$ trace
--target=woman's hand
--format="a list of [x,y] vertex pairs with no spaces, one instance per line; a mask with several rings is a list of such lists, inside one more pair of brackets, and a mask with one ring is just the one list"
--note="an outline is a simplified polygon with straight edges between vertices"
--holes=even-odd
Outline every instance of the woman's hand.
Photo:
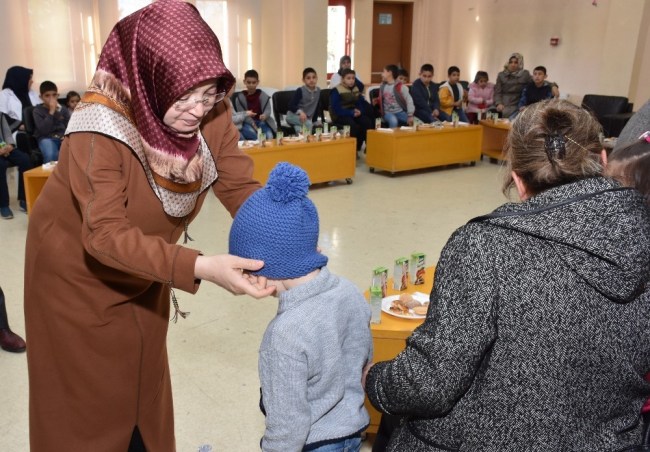
[[209,281],[214,283],[234,294],[247,294],[255,298],[263,298],[272,294],[276,288],[272,286],[267,287],[266,278],[251,275],[245,272],[258,270],[263,267],[264,263],[258,260],[252,260],[225,254],[227,255],[203,256],[198,256],[195,265],[195,277],[200,279]]

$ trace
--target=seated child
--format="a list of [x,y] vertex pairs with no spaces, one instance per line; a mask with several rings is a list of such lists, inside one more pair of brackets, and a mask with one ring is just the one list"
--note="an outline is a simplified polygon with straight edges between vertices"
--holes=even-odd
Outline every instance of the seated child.
[[434,69],[432,65],[427,63],[422,65],[419,75],[419,78],[414,81],[411,87],[410,93],[414,102],[415,110],[414,115],[420,120],[425,123],[431,123],[437,121],[451,120],[445,113],[440,111],[440,104],[438,94],[438,88],[436,84],[432,82],[434,73]]
[[522,110],[527,106],[540,101],[552,98],[553,94],[552,85],[546,83],[547,73],[545,66],[536,66],[533,71],[532,78],[533,80],[526,85],[523,90],[521,96],[518,106],[519,110],[514,113],[511,117],[513,120],[521,109]]
[[387,65],[382,72],[382,82],[379,89],[378,101],[381,115],[383,120],[387,123],[389,128],[395,128],[401,125],[412,125],[415,107],[407,86],[397,80],[400,71],[396,65]]
[[302,80],[305,86],[298,88],[289,104],[286,120],[289,125],[293,126],[298,134],[302,133],[303,126],[307,128],[307,132],[311,133],[313,125],[320,125],[320,118],[322,118],[322,107],[320,103],[320,89],[317,85],[318,77],[316,72],[313,68],[309,67],[303,70]]
[[459,82],[460,76],[460,69],[454,65],[448,68],[448,81],[442,84],[439,88],[439,96],[441,109],[450,119],[455,111],[458,115],[459,121],[468,122],[467,117],[462,107],[464,91],[462,86]]
[[265,331],[259,351],[259,373],[261,385],[260,407],[266,416],[266,428],[261,443],[262,451],[344,450],[353,452],[361,449],[361,434],[369,423],[369,416],[364,406],[365,395],[361,383],[362,372],[372,359],[372,339],[369,327],[370,309],[364,297],[351,282],[330,272],[326,266],[328,258],[318,251],[319,219],[315,205],[307,196],[309,180],[304,170],[283,161],[273,169],[266,185],[248,198],[237,213],[230,230],[229,251],[233,255],[264,260],[264,268],[252,274],[267,278],[267,284],[275,286],[279,301],[277,314]]
[[43,162],[57,161],[60,148],[70,117],[70,113],[66,107],[61,106],[58,102],[58,90],[56,85],[50,81],[45,81],[40,84],[40,97],[43,103],[33,108],[33,114],[35,126],[34,135],[38,142],[39,147],[43,155]]
[[[341,83],[342,75],[341,75],[343,70],[352,68],[351,62],[351,58],[349,55],[345,55],[340,58],[340,66],[337,72],[333,73],[330,79],[329,84],[329,88],[334,88]],[[355,79],[355,83],[361,93],[364,93],[365,86],[358,77]]]
[[246,89],[235,94],[233,98],[233,119],[244,139],[249,140],[257,140],[258,129],[261,129],[267,139],[273,138],[277,128],[274,120],[272,116],[270,98],[266,93],[257,88],[259,81],[259,76],[256,70],[251,69],[245,72],[244,77],[244,82]]
[[75,91],[69,91],[66,96],[66,100],[65,102],[68,109],[71,114],[78,104],[80,100],[80,94]]
[[403,68],[398,69],[398,74],[397,81],[405,85],[409,83],[409,74],[407,70]]
[[478,71],[473,82],[469,85],[469,90],[467,112],[467,117],[472,124],[478,124],[478,113],[480,112],[482,118],[486,112],[494,103],[494,84],[490,83],[489,80],[488,73],[484,71]]
[[338,126],[350,125],[350,135],[356,138],[357,142],[357,151],[361,149],[363,143],[366,139],[366,133],[368,129],[374,127],[372,120],[366,113],[369,109],[369,105],[364,98],[355,82],[356,80],[356,73],[351,69],[343,69],[341,74],[342,78],[341,83],[330,90],[330,105],[329,109],[331,120]]

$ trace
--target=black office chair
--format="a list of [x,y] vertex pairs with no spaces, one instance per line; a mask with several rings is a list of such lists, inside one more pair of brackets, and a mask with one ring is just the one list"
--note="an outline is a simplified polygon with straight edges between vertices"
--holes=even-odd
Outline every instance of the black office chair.
[[326,112],[329,112],[330,102],[331,88],[325,88],[321,89],[320,98],[320,105],[321,111],[320,115],[323,119],[323,123],[327,122],[329,126],[333,125],[332,121],[326,121]]
[[288,91],[278,91],[272,94],[273,114],[279,131],[281,131],[287,136],[296,134],[294,128],[288,124],[284,118],[288,111],[289,104],[295,92],[294,90]]
[[16,139],[18,148],[29,154],[34,168],[43,164],[43,156],[36,139],[34,135],[35,127],[35,123],[33,115],[34,106],[30,106],[23,109],[23,123],[26,131],[17,133]]

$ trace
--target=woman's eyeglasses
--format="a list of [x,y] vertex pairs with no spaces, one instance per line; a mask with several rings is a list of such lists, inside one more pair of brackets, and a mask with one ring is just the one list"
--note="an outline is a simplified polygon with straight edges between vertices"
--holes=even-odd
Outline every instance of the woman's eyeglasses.
[[198,103],[202,104],[204,108],[210,109],[215,105],[223,100],[226,94],[225,92],[221,92],[213,94],[207,94],[203,95],[201,99],[195,99],[191,97],[184,99],[179,99],[173,104],[175,109],[182,112],[192,110]]

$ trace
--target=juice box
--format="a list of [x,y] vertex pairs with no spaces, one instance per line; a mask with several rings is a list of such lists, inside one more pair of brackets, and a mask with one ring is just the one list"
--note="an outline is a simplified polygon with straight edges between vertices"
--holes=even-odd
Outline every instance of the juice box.
[[375,129],[377,129],[381,128],[382,122],[381,118],[376,118],[375,123]]
[[372,286],[370,289],[370,296],[371,318],[371,323],[381,323],[381,317],[382,293],[382,288],[378,286]]
[[387,296],[387,291],[388,269],[385,267],[378,267],[373,270],[371,287],[380,287],[382,296],[382,298]]
[[425,253],[412,253],[409,266],[409,280],[411,284],[416,285],[420,285],[425,283]]
[[393,282],[393,289],[401,291],[407,289],[408,283],[409,263],[409,259],[405,257],[400,258],[396,259],[395,264]]

